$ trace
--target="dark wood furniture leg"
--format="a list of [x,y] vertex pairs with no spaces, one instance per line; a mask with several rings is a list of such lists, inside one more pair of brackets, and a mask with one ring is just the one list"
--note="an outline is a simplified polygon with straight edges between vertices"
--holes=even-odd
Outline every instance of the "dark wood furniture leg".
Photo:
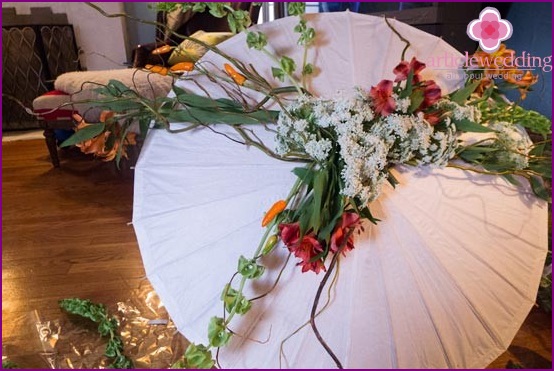
[[54,167],[60,167],[57,145],[55,136],[53,128],[45,127],[43,135],[44,135],[46,143],[50,156],[52,163]]
[[74,124],[72,120],[67,120],[51,121],[41,120],[40,125],[44,130],[43,134],[45,138],[46,143],[52,163],[54,167],[60,167],[60,163],[58,153],[58,149],[54,129],[63,129],[68,130],[73,128]]

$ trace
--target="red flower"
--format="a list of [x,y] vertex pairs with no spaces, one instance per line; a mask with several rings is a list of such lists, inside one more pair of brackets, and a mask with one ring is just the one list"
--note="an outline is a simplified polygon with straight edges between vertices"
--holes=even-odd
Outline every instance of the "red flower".
[[441,122],[442,111],[438,110],[439,111],[427,112],[424,115],[424,119],[432,126],[436,125]]
[[311,235],[304,236],[300,242],[296,244],[293,252],[296,257],[301,259],[298,265],[302,266],[302,272],[313,271],[317,274],[323,269],[325,272],[325,268],[324,263],[321,258],[313,261],[315,257],[323,251],[323,247],[322,247],[320,242],[315,238],[313,234],[309,234]]
[[302,272],[313,271],[317,274],[322,270],[325,271],[324,261],[321,258],[314,261],[314,258],[324,250],[322,246],[313,233],[303,236],[300,240],[300,232],[299,223],[293,223],[289,224],[279,224],[280,238],[294,256],[302,260],[297,265],[302,266]]
[[280,224],[278,227],[280,233],[280,237],[284,244],[288,247],[295,245],[298,241],[300,233],[299,223],[293,223],[291,224]]
[[403,61],[395,67],[393,71],[396,76],[394,82],[399,82],[407,79],[410,71],[413,71],[413,84],[419,83],[420,79],[419,73],[427,66],[424,63],[420,62],[413,57],[410,63]]
[[420,106],[418,110],[422,110],[429,107],[441,99],[441,88],[432,80],[427,80],[422,83],[424,98],[424,100]]
[[[345,243],[344,239],[352,229],[356,228],[360,222],[360,218],[358,214],[351,212],[347,212],[342,215],[340,220],[335,229],[331,237],[330,244],[330,249],[333,253],[337,253],[340,247]],[[342,250],[343,255],[346,255],[346,251],[351,251],[354,247],[353,238],[351,234]]]
[[372,99],[373,107],[374,111],[378,114],[383,116],[387,116],[393,112],[396,107],[396,103],[392,97],[393,89],[393,82],[389,80],[382,80],[376,87],[372,87],[369,94]]

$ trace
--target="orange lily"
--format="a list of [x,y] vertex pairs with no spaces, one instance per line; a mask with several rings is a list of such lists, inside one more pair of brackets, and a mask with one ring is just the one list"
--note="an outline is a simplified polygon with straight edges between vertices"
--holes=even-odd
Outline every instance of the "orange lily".
[[166,76],[168,73],[168,68],[164,67],[160,65],[152,65],[148,64],[144,67],[154,73],[157,73],[163,76]]
[[165,54],[172,51],[173,49],[174,48],[168,45],[165,45],[155,49],[151,52],[151,54],[156,55]]
[[229,64],[225,63],[224,66],[225,70],[229,76],[233,79],[235,83],[242,86],[246,80],[245,76],[239,73]]
[[[518,71],[518,74],[509,74],[509,78],[505,80],[517,86],[521,96],[521,99],[525,99],[528,91],[532,85],[534,85],[538,80],[538,76],[532,74],[531,71],[526,71],[524,75],[522,71]],[[523,74],[522,78],[515,78],[515,75],[520,76]]]
[[193,71],[194,67],[194,63],[190,62],[181,62],[174,65],[170,68],[170,71],[174,73],[180,73]]

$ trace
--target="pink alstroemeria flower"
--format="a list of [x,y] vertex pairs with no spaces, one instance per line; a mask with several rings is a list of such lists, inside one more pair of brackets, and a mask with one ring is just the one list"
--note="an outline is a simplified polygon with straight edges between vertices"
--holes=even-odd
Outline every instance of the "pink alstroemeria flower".
[[383,80],[374,87],[371,87],[369,95],[372,99],[372,103],[374,111],[382,116],[387,116],[395,111],[396,105],[395,101],[392,97],[393,89],[393,82],[390,80]]
[[472,21],[468,24],[467,31],[468,36],[472,39],[479,42],[480,48],[489,53],[498,50],[502,41],[506,40],[511,37],[513,28],[510,22],[502,19],[498,10],[492,7],[487,7],[482,10],[478,19]]
[[418,109],[418,110],[422,110],[427,108],[431,106],[435,103],[439,101],[441,97],[441,89],[434,80],[427,80],[422,83],[424,98],[424,100]]
[[421,80],[419,74],[426,66],[425,64],[419,61],[415,58],[414,56],[410,62],[404,61],[400,62],[394,69],[393,71],[396,76],[394,82],[398,82],[403,81],[407,79],[410,71],[413,71],[413,79],[412,83],[417,84]]

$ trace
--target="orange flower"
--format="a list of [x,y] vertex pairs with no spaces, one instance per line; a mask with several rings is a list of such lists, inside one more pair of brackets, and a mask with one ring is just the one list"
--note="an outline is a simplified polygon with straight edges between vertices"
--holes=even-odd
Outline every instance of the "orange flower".
[[[112,147],[108,150],[106,147],[106,143],[113,131],[106,131],[95,137],[76,144],[77,147],[84,153],[93,155],[100,158],[104,161],[113,161],[117,155],[118,150],[121,145],[120,139],[116,139]],[[123,157],[128,158],[125,148],[125,145],[136,145],[136,133],[131,132],[126,135],[124,141],[124,145],[121,149]],[[73,117],[78,123],[75,129],[77,131],[89,126],[80,115],[74,113]],[[105,122],[115,116],[114,111],[103,111],[100,116],[100,121]],[[119,128],[116,122],[115,127],[115,132],[113,135],[117,135]]]
[[165,45],[155,49],[151,52],[151,54],[156,55],[165,54],[172,51],[173,49],[174,48],[168,45]]
[[168,68],[164,67],[160,65],[152,65],[148,64],[144,67],[154,73],[157,73],[163,76],[166,76],[168,73]]
[[225,63],[224,66],[225,70],[227,73],[237,84],[242,86],[246,80],[245,76],[239,73],[229,64]]
[[525,99],[528,92],[531,86],[535,84],[538,80],[538,76],[532,74],[531,71],[526,71],[524,74],[523,71],[516,70],[516,71],[509,73],[506,81],[517,86],[520,93],[521,99]]
[[105,123],[109,120],[113,118],[115,116],[115,112],[106,110],[101,112],[99,120],[101,121],[99,122]]
[[128,132],[125,139],[125,144],[130,145],[135,145],[137,144],[136,139],[136,133],[132,132]]
[[190,62],[181,62],[174,65],[170,68],[170,71],[174,73],[180,73],[189,72],[193,70],[194,68],[194,63]]

